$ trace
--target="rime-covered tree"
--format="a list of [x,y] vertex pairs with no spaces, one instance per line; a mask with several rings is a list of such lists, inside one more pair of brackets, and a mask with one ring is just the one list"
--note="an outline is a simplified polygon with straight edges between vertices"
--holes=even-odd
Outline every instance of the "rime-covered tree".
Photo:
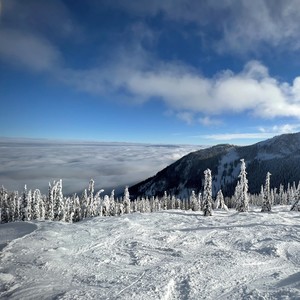
[[168,206],[168,196],[166,191],[164,191],[164,194],[162,200],[162,206],[163,210],[167,210]]
[[248,193],[248,182],[247,178],[246,165],[244,159],[241,159],[241,168],[239,176],[239,189],[237,201],[237,211],[241,212],[245,212],[249,210]]
[[124,209],[124,214],[126,214],[130,213],[131,209],[130,195],[129,193],[128,186],[127,186],[124,191],[123,203]]
[[94,216],[93,201],[94,203],[94,185],[95,183],[93,179],[90,179],[89,183],[88,192],[87,210],[87,217],[91,217]]
[[199,209],[199,205],[198,200],[194,191],[194,189],[191,193],[190,200],[190,204],[192,211],[198,211]]
[[80,201],[81,205],[81,215],[83,219],[87,218],[88,216],[88,205],[89,207],[88,200],[89,202],[87,191],[88,190],[84,189],[83,193],[82,193]]
[[220,208],[225,210],[228,211],[228,208],[225,203],[224,198],[222,191],[223,190],[219,190],[217,194],[216,200],[215,203],[215,207],[216,209]]
[[22,194],[21,205],[21,219],[22,221],[26,221],[31,220],[31,206],[32,194],[30,189],[28,192],[27,187],[25,184],[24,189]]
[[1,203],[0,210],[1,208],[0,217],[0,221],[1,223],[5,223],[9,222],[9,213],[8,196],[8,191],[2,186],[0,190],[0,205]]
[[264,189],[263,200],[261,212],[266,212],[271,211],[271,201],[270,184],[270,179],[271,173],[269,172],[267,172],[265,183]]
[[299,182],[298,187],[295,194],[295,201],[292,206],[291,209],[291,211],[300,211],[300,184]]
[[72,205],[73,215],[72,222],[77,222],[81,220],[82,218],[81,211],[81,207],[80,200],[76,193],[72,196]]
[[110,214],[110,200],[108,195],[105,195],[102,203],[102,215],[105,216],[109,216]]
[[112,190],[109,200],[110,200],[110,216],[115,216],[116,214],[116,210],[115,195],[114,190]]
[[62,220],[64,213],[64,201],[62,189],[62,180],[60,179],[59,181],[55,182],[53,189],[54,189],[54,208],[53,206],[54,220],[60,221],[61,220]]
[[33,220],[40,219],[40,207],[41,195],[40,190],[36,189],[35,189],[33,193],[32,210],[32,218]]
[[55,188],[56,188],[55,185],[56,185],[55,180],[52,185],[49,181],[48,194],[48,196],[46,208],[46,218],[49,220],[53,220],[54,218],[54,204]]
[[205,178],[204,183],[203,202],[203,210],[204,216],[211,216],[212,214],[212,182],[211,171],[210,169],[206,169],[204,172]]

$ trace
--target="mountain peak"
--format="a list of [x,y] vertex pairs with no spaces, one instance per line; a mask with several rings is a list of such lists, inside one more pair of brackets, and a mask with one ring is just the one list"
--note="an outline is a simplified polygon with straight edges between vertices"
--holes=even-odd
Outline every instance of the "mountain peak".
[[278,187],[281,183],[285,185],[293,181],[298,182],[300,178],[300,172],[299,168],[294,168],[299,164],[300,158],[300,133],[284,134],[249,146],[237,146],[229,144],[221,144],[217,145],[190,153],[159,172],[154,176],[142,182],[135,185],[130,188],[130,193],[136,196],[143,195],[152,196],[157,195],[161,195],[166,191],[171,194],[183,197],[188,197],[193,189],[197,193],[202,191],[203,186],[203,171],[208,168],[212,169],[213,183],[213,192],[214,196],[221,188],[225,196],[231,196],[234,192],[237,181],[240,168],[240,159],[244,158],[246,163],[249,183],[249,193],[259,193],[267,172],[270,171],[272,174],[271,187]]

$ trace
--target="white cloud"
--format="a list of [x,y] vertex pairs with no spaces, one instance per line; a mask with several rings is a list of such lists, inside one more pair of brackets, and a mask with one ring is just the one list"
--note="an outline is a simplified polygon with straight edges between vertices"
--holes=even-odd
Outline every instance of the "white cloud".
[[270,127],[259,127],[259,131],[265,133],[267,132],[279,134],[293,133],[294,132],[299,131],[300,127],[300,124],[290,124],[286,123],[288,124],[275,125]]
[[[280,47],[286,50],[295,50],[300,48],[300,2],[296,0],[274,2],[266,0],[242,0],[238,1],[234,0],[218,1],[219,0],[203,1],[191,0],[169,1],[161,1],[157,0],[151,1],[142,0],[135,2],[128,0],[118,0],[114,1],[106,1],[106,5],[110,5],[117,9],[121,9],[138,16],[155,16],[159,15],[168,20],[176,22],[187,23],[193,23],[199,27],[199,31],[201,36],[207,39],[206,45],[209,43],[214,44],[215,48],[218,52],[233,52],[243,54],[249,52],[257,52],[267,45],[277,48]],[[218,40],[212,40],[211,35],[207,35],[205,32],[209,28],[217,32]]]
[[198,119],[199,123],[205,126],[211,126],[220,125],[222,122],[221,121],[216,119],[212,119],[211,117],[207,116],[203,117],[202,117]]
[[180,112],[175,115],[181,120],[185,122],[190,125],[191,124],[193,123],[194,119],[194,115],[192,113],[188,112]]
[[0,59],[8,63],[15,65],[19,65],[27,67],[29,70],[40,71],[50,71],[54,69],[59,65],[61,57],[59,52],[53,45],[43,38],[35,35],[17,30],[7,29],[0,29]]
[[127,92],[133,99],[141,101],[148,101],[154,98],[158,98],[165,102],[170,108],[181,113],[181,117],[187,121],[193,113],[200,113],[210,116],[225,113],[243,113],[247,112],[255,116],[263,118],[286,117],[293,117],[300,118],[300,91],[299,86],[300,77],[295,78],[293,84],[281,82],[269,75],[267,67],[259,62],[255,61],[248,62],[240,73],[234,73],[229,70],[222,71],[212,78],[207,78],[200,75],[195,71],[181,64],[164,64],[151,60],[146,60],[136,63],[126,60],[125,63],[121,61],[102,70],[96,69],[92,71],[76,72],[70,71],[64,78],[69,83],[89,92],[95,92],[102,93],[122,90]]
[[250,139],[266,139],[274,136],[276,134],[272,133],[265,133],[260,132],[256,133],[228,133],[222,134],[202,135],[197,137],[218,141],[229,141],[233,140]]

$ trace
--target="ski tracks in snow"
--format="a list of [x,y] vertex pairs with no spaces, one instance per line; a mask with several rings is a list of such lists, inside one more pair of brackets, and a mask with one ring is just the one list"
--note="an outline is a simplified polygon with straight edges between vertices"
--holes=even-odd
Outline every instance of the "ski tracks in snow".
[[67,224],[56,222],[46,222],[38,223],[39,228],[31,234],[21,239],[15,240],[2,250],[0,273],[0,299],[144,299],[184,300],[196,299],[300,299],[300,289],[299,216],[279,209],[271,214],[262,214],[257,211],[237,214],[233,211],[227,212],[215,211],[213,217],[204,218],[201,213],[174,211],[167,211],[149,214],[135,214],[112,218],[96,218],[73,224]]

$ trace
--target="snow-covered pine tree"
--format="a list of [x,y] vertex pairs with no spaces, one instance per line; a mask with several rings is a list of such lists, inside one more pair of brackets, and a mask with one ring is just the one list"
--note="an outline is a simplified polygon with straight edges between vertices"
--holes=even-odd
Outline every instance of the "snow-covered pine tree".
[[166,191],[164,191],[164,195],[162,199],[162,206],[163,210],[167,210],[168,206],[168,196]]
[[104,199],[102,203],[102,215],[105,216],[109,216],[110,212],[110,200],[108,195],[106,195],[105,194]]
[[87,218],[88,214],[88,196],[87,191],[85,188],[83,192],[80,200],[81,204],[81,215],[82,219],[83,219]]
[[41,195],[40,190],[36,189],[35,189],[33,193],[32,210],[32,218],[33,220],[40,219],[40,207]]
[[27,187],[25,184],[24,189],[22,194],[21,207],[21,220],[23,221],[27,221],[31,220],[31,206],[32,194],[30,189],[28,192]]
[[94,202],[94,180],[92,179],[91,178],[89,182],[88,193],[87,210],[87,217],[91,217],[94,216],[93,204]]
[[241,212],[245,212],[249,210],[248,195],[248,182],[247,178],[246,165],[244,159],[241,159],[241,168],[239,176],[239,190],[237,202],[237,211]]
[[51,184],[49,181],[48,196],[46,208],[46,218],[49,220],[53,220],[54,218],[54,201],[55,185],[56,185],[55,180],[51,186]]
[[124,191],[123,203],[124,209],[124,213],[126,214],[130,213],[131,209],[130,196],[128,188],[128,187],[127,185]]
[[0,190],[0,201],[1,205],[0,207],[1,211],[0,216],[0,223],[5,223],[9,222],[9,214],[8,197],[8,191],[2,186]]
[[174,194],[171,198],[171,209],[175,209],[176,207],[176,198]]
[[212,214],[212,182],[211,171],[210,169],[206,169],[204,172],[205,178],[204,184],[203,201],[203,210],[204,216],[211,216]]
[[42,195],[41,198],[39,209],[40,209],[40,218],[41,220],[45,220],[46,213],[45,206],[46,201],[47,203],[47,199],[46,195]]
[[267,212],[271,211],[271,202],[270,185],[270,179],[271,173],[269,172],[267,172],[265,184],[264,189],[263,202],[261,211],[263,212]]
[[225,210],[228,211],[228,208],[225,203],[224,198],[222,191],[223,190],[219,190],[217,194],[215,205],[216,208],[220,208]]
[[300,184],[299,182],[298,187],[295,194],[295,201],[292,206],[291,209],[291,211],[300,211]]
[[115,197],[114,190],[112,190],[110,197],[110,216],[115,216],[116,214],[116,210]]
[[55,183],[54,190],[54,208],[53,206],[54,214],[54,220],[61,221],[64,214],[64,200],[62,190],[62,179],[61,179]]
[[73,217],[72,222],[77,222],[81,220],[82,218],[81,211],[81,207],[80,200],[76,193],[72,196],[72,203],[74,214],[73,212]]
[[198,201],[198,200],[194,191],[193,189],[190,196],[190,202],[191,210],[193,211],[197,211],[199,210]]

